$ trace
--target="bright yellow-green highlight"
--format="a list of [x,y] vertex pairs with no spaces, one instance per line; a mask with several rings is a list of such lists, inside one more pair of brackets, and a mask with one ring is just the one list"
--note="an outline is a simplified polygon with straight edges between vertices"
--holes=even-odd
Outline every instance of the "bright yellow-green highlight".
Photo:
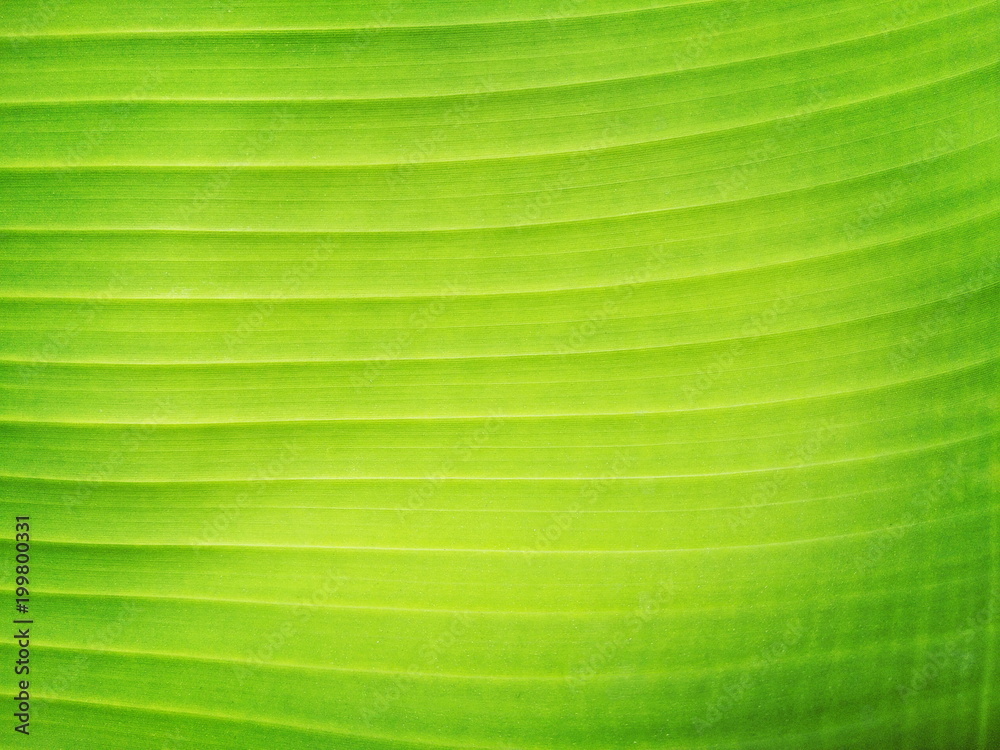
[[31,737],[17,735],[14,624],[0,644],[0,747],[66,750],[989,750],[1000,746],[998,440],[1000,353],[1000,3],[995,1],[625,0],[202,1],[4,0],[0,18],[0,623],[16,619],[15,516],[31,517]]

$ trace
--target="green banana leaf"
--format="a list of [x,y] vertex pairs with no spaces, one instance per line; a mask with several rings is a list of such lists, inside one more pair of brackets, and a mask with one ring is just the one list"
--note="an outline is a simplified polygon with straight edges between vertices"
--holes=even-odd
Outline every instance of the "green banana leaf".
[[0,17],[0,601],[7,634],[0,642],[0,747],[79,750],[994,750],[1000,746],[1000,320],[1000,2],[971,0],[373,0],[120,0],[2,0]]

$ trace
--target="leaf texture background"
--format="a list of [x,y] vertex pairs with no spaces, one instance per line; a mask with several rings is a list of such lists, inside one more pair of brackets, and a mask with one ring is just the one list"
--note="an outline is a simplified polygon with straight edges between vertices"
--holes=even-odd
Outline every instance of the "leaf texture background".
[[[635,0],[135,2],[5,0],[0,10],[0,467],[5,599],[13,605],[13,517],[32,516],[32,737],[0,728],[0,746],[35,748],[365,750],[623,748],[988,750],[1000,746],[997,295],[1000,273],[1000,3],[959,0],[710,0],[669,3]],[[15,677],[8,673],[0,691],[12,707]],[[17,646],[5,638],[0,659],[13,665]]]

